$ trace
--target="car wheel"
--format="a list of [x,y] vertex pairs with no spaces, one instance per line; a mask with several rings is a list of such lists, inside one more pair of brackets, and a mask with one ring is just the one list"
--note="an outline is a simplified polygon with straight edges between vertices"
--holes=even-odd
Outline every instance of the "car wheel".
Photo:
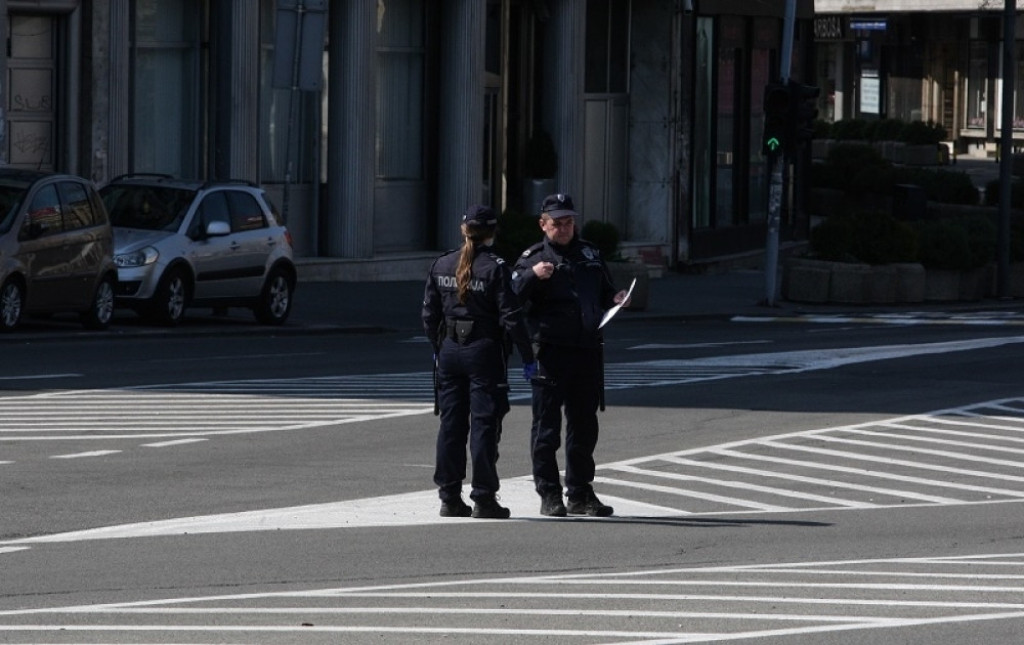
[[108,327],[113,317],[114,307],[114,281],[107,276],[98,285],[90,309],[82,313],[82,323],[87,329],[102,330]]
[[24,301],[24,292],[20,283],[15,280],[9,279],[0,290],[0,331],[6,332],[11,331],[17,327],[21,318]]
[[294,287],[294,283],[290,276],[282,269],[273,269],[269,275],[263,287],[258,304],[254,309],[254,315],[260,323],[271,325],[279,325],[284,323],[290,314]]
[[163,276],[149,307],[147,317],[159,323],[172,326],[180,323],[184,316],[187,307],[189,295],[189,286],[184,272],[178,269],[171,269]]

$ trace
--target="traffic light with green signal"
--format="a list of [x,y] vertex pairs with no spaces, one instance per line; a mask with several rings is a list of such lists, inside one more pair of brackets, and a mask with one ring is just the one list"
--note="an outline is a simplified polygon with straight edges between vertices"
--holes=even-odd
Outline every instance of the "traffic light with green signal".
[[792,134],[790,126],[792,94],[789,88],[782,83],[772,82],[765,86],[763,102],[764,121],[763,142],[763,151],[765,155],[783,154],[792,145],[790,141]]

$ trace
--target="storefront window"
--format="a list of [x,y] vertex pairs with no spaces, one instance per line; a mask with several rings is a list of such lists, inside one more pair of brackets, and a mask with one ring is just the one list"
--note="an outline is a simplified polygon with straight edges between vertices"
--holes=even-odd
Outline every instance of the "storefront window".
[[713,98],[714,87],[713,70],[714,38],[713,22],[712,18],[698,17],[697,22],[695,40],[696,67],[693,100],[694,119],[693,134],[693,166],[692,217],[691,224],[694,229],[706,228],[710,226],[711,188],[711,161]]
[[1013,105],[1013,130],[1024,130],[1024,57],[1024,43],[1018,41],[1016,45],[1016,53],[1015,58],[1016,68],[1014,76],[1014,87],[1015,91]]
[[735,224],[736,205],[735,201],[736,189],[734,185],[735,175],[737,120],[738,104],[737,98],[740,93],[738,69],[742,65],[741,56],[744,50],[744,24],[742,19],[734,16],[721,16],[717,77],[717,127],[716,132],[717,154],[717,166],[715,200],[715,227],[723,227]]
[[138,0],[134,4],[134,67],[132,168],[139,172],[159,172],[185,176],[198,176],[200,168],[200,74],[199,53],[201,49],[199,0]]
[[377,112],[377,155],[376,174],[381,180],[420,179],[424,178],[423,161],[424,135],[423,131],[424,73],[426,48],[424,6],[417,0],[389,0],[380,18],[377,54],[378,65]]
[[985,128],[987,120],[987,90],[988,44],[984,41],[977,40],[970,43],[968,69],[965,91],[965,114],[966,118],[965,127],[970,128]]

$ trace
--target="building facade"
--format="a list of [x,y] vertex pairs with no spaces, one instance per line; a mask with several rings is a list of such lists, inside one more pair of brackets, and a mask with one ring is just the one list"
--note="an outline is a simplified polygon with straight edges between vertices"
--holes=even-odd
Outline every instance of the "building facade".
[[946,129],[951,154],[996,157],[1002,130],[1003,79],[1012,74],[1014,89],[1012,124],[1015,147],[1024,143],[1024,39],[1024,20],[1016,13],[1013,68],[1003,68],[1004,1],[954,0],[878,0],[868,3],[851,0],[815,0],[814,36],[817,43],[817,82],[823,89],[822,115],[828,120],[893,118],[908,121],[920,120],[938,123]]
[[[430,256],[459,242],[458,215],[470,202],[534,214],[539,191],[572,193],[583,218],[612,222],[621,232],[625,254],[659,258],[676,267],[763,248],[768,176],[761,145],[763,87],[779,74],[786,2],[667,0],[0,0],[10,45],[3,58],[2,164],[75,172],[101,184],[122,173],[160,173],[209,179],[248,179],[265,185],[283,211],[301,256],[366,262],[365,279],[402,277],[372,267]],[[797,79],[813,69],[812,0],[798,1],[792,71]],[[542,132],[551,136],[558,159],[555,176],[536,181],[526,153],[530,139]],[[798,208],[786,209],[782,235],[801,236]]]

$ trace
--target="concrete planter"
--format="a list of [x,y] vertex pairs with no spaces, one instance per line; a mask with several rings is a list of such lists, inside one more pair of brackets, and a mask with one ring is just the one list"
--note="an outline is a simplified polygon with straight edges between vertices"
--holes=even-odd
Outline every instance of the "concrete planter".
[[784,265],[782,292],[785,299],[796,302],[850,304],[890,304],[922,302],[926,295],[926,271],[920,264],[908,263],[875,266],[863,264],[825,261],[791,257]]

